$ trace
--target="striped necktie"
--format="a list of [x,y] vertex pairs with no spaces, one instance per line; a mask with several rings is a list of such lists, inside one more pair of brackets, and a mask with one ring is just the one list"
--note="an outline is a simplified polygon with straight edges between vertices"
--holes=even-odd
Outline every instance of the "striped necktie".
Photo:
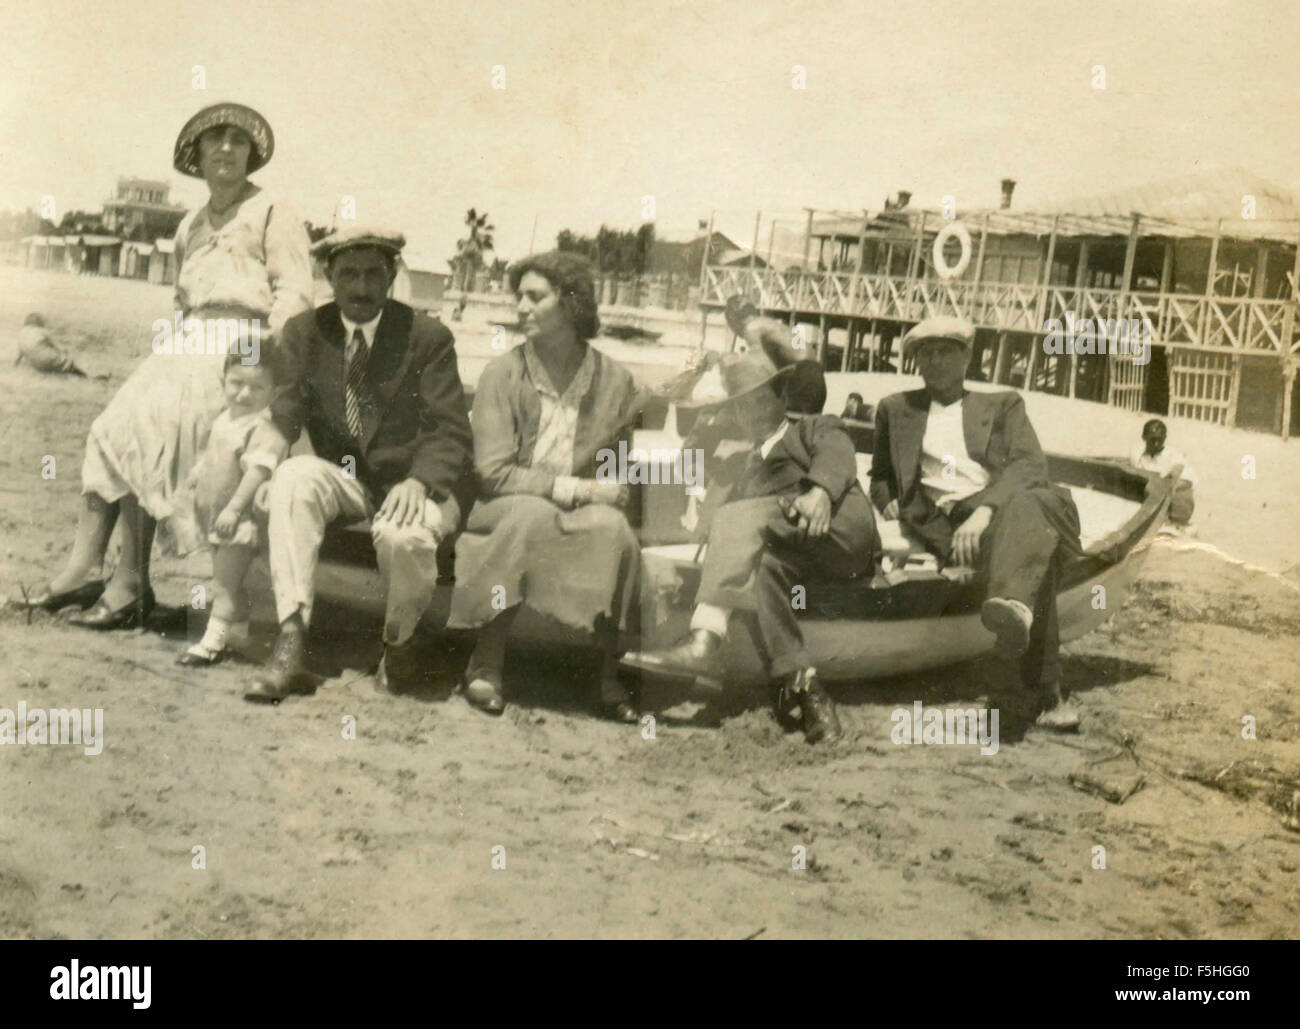
[[361,400],[364,390],[364,378],[368,352],[363,331],[359,327],[354,330],[351,345],[352,352],[348,365],[345,389],[345,410],[347,423],[352,436],[360,442],[362,435]]

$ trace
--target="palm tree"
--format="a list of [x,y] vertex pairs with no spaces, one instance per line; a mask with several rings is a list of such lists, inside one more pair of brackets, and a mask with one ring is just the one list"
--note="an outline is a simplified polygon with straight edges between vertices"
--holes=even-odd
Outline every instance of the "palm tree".
[[460,281],[460,290],[467,291],[471,288],[475,275],[484,262],[483,254],[494,250],[493,234],[496,228],[488,222],[489,216],[487,212],[480,214],[473,208],[469,208],[465,218],[465,223],[469,229],[469,237],[456,241],[457,255],[450,262]]

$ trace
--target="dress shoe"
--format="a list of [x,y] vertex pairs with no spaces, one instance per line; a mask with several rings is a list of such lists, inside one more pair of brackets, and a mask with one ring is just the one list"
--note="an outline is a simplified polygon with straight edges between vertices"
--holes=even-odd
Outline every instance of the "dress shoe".
[[56,593],[52,592],[48,583],[42,585],[22,599],[13,601],[14,606],[31,609],[40,609],[49,612],[55,612],[65,607],[74,606],[84,609],[97,601],[102,594],[105,586],[103,580],[95,580],[69,590]]
[[981,620],[984,627],[997,636],[996,650],[1004,657],[1017,658],[1024,654],[1028,647],[1033,619],[1032,610],[1022,602],[1007,598],[994,597],[985,601],[981,609]]
[[622,659],[623,665],[651,674],[715,677],[721,675],[721,654],[722,640],[714,633],[704,629],[694,629],[687,638],[672,647],[651,651],[629,651]]
[[282,631],[267,665],[255,675],[253,684],[244,694],[244,699],[251,702],[275,704],[289,696],[314,693],[316,687],[304,667],[305,631]]
[[177,665],[188,667],[206,667],[219,663],[226,658],[227,652],[226,648],[214,651],[196,645],[181,653],[176,660]]
[[811,744],[822,742],[833,742],[843,735],[834,703],[821,686],[814,668],[804,668],[793,674],[784,690],[789,698],[797,700],[802,713],[802,722],[806,741]]
[[504,711],[505,703],[501,685],[481,676],[476,676],[466,684],[464,692],[466,699],[471,705],[488,714],[498,716]]
[[638,724],[640,716],[636,706],[628,699],[618,701],[602,703],[602,714],[609,720],[623,724]]
[[112,608],[107,604],[102,596],[87,610],[67,617],[68,623],[81,627],[100,631],[117,630],[129,630],[143,627],[146,620],[156,604],[155,596],[151,588],[146,588],[142,596],[133,599],[120,608]]
[[779,725],[787,732],[801,728],[802,724],[801,698],[793,694],[788,687],[793,684],[795,677],[791,676],[786,682],[778,684],[775,689],[774,702],[774,712]]
[[598,708],[603,716],[609,720],[625,724],[636,724],[640,718],[635,696],[631,691],[625,689],[616,677],[602,681],[599,688]]
[[392,692],[405,692],[421,684],[427,668],[421,660],[422,654],[416,644],[416,637],[411,637],[405,644],[387,644],[376,675],[376,682],[380,689]]

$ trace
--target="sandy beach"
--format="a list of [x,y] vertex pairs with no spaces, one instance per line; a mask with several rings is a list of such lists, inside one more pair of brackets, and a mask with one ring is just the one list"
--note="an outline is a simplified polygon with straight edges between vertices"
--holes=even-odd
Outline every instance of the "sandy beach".
[[[146,630],[122,635],[81,632],[47,615],[0,611],[0,707],[103,709],[103,753],[36,745],[0,747],[0,938],[465,937],[899,937],[1183,938],[1296,937],[1300,925],[1300,707],[1294,690],[1300,605],[1300,520],[1289,505],[1300,492],[1296,441],[1170,419],[1170,442],[1188,453],[1198,472],[1196,538],[1157,540],[1133,595],[1102,629],[1065,647],[1065,680],[1084,716],[1079,735],[1056,737],[1035,730],[1023,700],[1002,690],[991,662],[975,662],[923,676],[835,686],[847,734],[835,747],[811,748],[778,728],[769,712],[728,697],[660,710],[654,738],[592,718],[575,686],[581,655],[530,650],[512,661],[507,715],[489,721],[454,694],[457,653],[446,654],[427,689],[395,696],[375,688],[378,628],[326,607],[314,627],[337,670],[314,696],[263,709],[240,699],[253,665],[233,661],[196,674],[173,664],[185,640],[202,631],[185,607],[191,584],[207,576],[207,558],[154,558],[160,609]],[[90,421],[149,349],[153,319],[171,314],[170,290],[137,282],[1,268],[0,453],[0,594],[17,595],[58,569],[77,514],[81,447]],[[1126,456],[1146,416],[1032,393],[1025,400],[1045,449],[1079,455]],[[988,757],[972,746],[896,746],[890,714],[917,701],[936,706],[999,706],[1001,748]],[[13,331],[34,310],[100,381],[42,377],[13,364]],[[919,381],[895,375],[832,376],[830,411],[854,388],[870,401]],[[670,376],[683,352],[608,342],[609,352]],[[453,324],[466,369],[491,355],[487,327]],[[248,658],[265,659],[273,628],[263,620]]]

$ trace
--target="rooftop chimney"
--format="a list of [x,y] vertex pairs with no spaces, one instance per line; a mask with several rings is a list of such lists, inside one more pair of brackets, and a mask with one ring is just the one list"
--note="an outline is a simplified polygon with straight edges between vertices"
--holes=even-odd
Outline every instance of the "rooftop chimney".
[[1011,205],[1013,192],[1017,183],[1014,179],[1006,178],[1001,181],[1001,209],[1008,209]]

